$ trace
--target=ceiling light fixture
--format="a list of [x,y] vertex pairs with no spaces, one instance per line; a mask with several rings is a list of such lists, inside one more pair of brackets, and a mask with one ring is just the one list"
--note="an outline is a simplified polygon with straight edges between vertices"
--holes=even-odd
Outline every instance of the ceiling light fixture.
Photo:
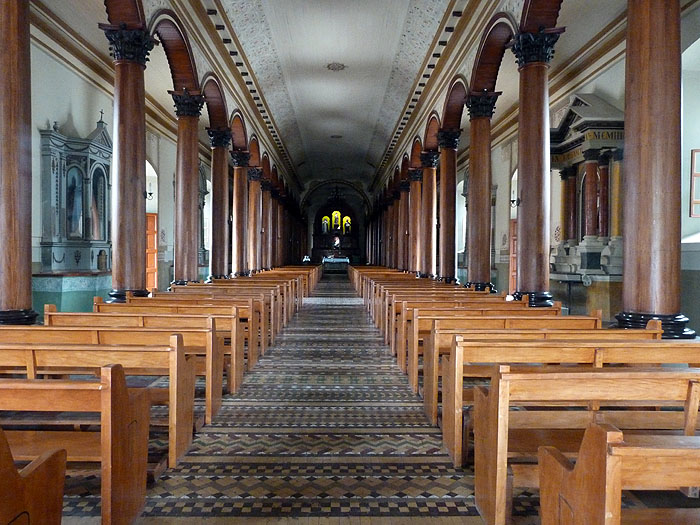
[[334,62],[327,64],[327,66],[326,66],[328,70],[338,72],[336,71],[341,71],[347,68],[348,67],[344,64],[338,62]]

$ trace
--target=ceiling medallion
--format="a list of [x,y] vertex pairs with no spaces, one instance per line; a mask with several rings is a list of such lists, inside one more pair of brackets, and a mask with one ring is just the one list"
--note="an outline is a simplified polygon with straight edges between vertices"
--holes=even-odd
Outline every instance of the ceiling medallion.
[[347,66],[344,64],[337,62],[333,62],[326,65],[327,69],[331,71],[340,71],[345,70]]

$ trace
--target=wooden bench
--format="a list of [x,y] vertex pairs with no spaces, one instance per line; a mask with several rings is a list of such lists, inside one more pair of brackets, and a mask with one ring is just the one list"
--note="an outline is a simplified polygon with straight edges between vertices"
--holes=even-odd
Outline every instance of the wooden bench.
[[102,524],[130,524],[139,516],[145,504],[149,421],[149,400],[147,389],[127,389],[124,374],[120,364],[101,368],[101,382],[87,381],[0,379],[0,411],[100,412],[100,432],[33,430],[6,430],[6,436],[14,459],[18,461],[32,461],[48,450],[65,449],[68,461],[101,463],[101,500]]
[[[477,387],[474,392],[475,476],[475,497],[478,510],[488,525],[505,525],[511,513],[513,487],[539,487],[537,455],[539,446],[554,446],[572,458],[578,452],[585,428],[595,420],[611,424],[636,433],[683,433],[684,428],[695,428],[700,397],[700,369],[670,369],[610,368],[592,369],[564,367],[524,367],[512,370],[509,366],[494,366],[489,388]],[[659,411],[659,407],[675,407],[679,410]],[[630,405],[640,410],[621,410]],[[604,408],[595,410],[589,408],[599,404]],[[516,406],[527,409],[511,410]]]
[[62,449],[46,451],[19,472],[15,467],[13,458],[4,433],[0,428],[0,523],[7,524],[33,523],[51,525],[61,525],[66,464],[66,451]]
[[[471,422],[465,424],[463,407],[473,405],[473,388],[464,381],[488,377],[491,367],[484,368],[483,363],[514,364],[569,364],[586,365],[598,368],[609,364],[652,365],[657,363],[674,364],[687,364],[700,363],[700,345],[684,342],[673,345],[660,340],[661,331],[660,322],[656,321],[659,329],[637,330],[607,330],[573,331],[569,333],[547,333],[545,338],[530,340],[503,335],[511,339],[492,340],[466,340],[461,336],[454,336],[453,347],[449,355],[444,356],[444,368],[442,392],[442,427],[443,443],[457,467],[466,463],[467,442]],[[652,354],[658,360],[649,359]]]
[[[205,329],[195,328],[147,328],[131,327],[127,330],[119,327],[57,327],[35,326],[0,326],[0,343],[76,344],[121,345],[139,345],[146,346],[155,345],[166,346],[170,345],[170,337],[175,332],[181,335],[186,354],[194,356],[195,362],[195,374],[205,376],[205,422],[210,424],[222,405],[223,375],[223,358],[222,345],[216,336],[216,326],[214,318],[208,318],[209,327]],[[156,368],[149,373],[149,369],[142,369],[143,375],[162,375],[162,369]]]
[[622,511],[622,490],[678,490],[688,487],[700,486],[700,437],[694,436],[695,424],[688,420],[685,436],[653,435],[639,435],[624,433],[613,425],[593,423],[586,429],[577,457],[575,465],[555,447],[539,447],[539,472],[541,525],[618,525],[624,522],[622,518],[626,515],[628,524],[668,524],[679,525],[700,523],[700,509],[655,509],[651,511],[638,510],[630,512]]
[[[170,335],[170,346],[110,345],[89,344],[75,345],[25,342],[14,344],[0,343],[0,368],[10,373],[26,373],[27,379],[35,379],[42,375],[63,375],[89,372],[112,363],[120,363],[125,375],[166,375],[168,379],[168,389],[149,388],[150,404],[165,404],[169,405],[168,418],[168,456],[167,466],[174,468],[186,453],[192,443],[194,424],[194,358],[185,355],[185,349],[180,334]],[[151,476],[157,478],[166,466],[157,464],[152,469]]]

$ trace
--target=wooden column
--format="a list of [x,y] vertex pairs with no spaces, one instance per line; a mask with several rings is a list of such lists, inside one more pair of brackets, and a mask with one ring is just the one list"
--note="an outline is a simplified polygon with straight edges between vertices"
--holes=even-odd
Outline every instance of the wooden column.
[[549,287],[550,202],[550,138],[548,80],[549,62],[553,54],[553,47],[562,30],[554,29],[533,33],[523,33],[516,35],[512,49],[518,61],[520,75],[519,94],[518,169],[518,193],[519,203],[517,230],[516,298],[521,299],[527,293],[531,306],[552,306],[553,302]]
[[439,130],[438,135],[438,141],[440,149],[440,201],[439,210],[440,216],[439,221],[440,225],[439,236],[440,255],[439,262],[440,267],[438,273],[439,279],[449,283],[455,282],[456,247],[455,242],[456,202],[456,163],[457,151],[461,130]]
[[176,181],[175,198],[174,280],[174,284],[184,284],[198,281],[199,219],[198,199],[199,193],[198,148],[198,122],[204,99],[202,95],[184,89],[179,92],[171,92],[175,103],[178,126],[175,181]]
[[494,289],[491,279],[491,188],[492,182],[491,159],[491,121],[495,108],[495,104],[500,93],[480,92],[469,94],[467,102],[470,118],[470,140],[469,173],[467,193],[468,225],[468,246],[467,250],[468,258],[467,264],[469,285],[477,290]]
[[403,271],[408,271],[410,266],[409,264],[408,249],[409,240],[408,236],[409,202],[410,181],[407,179],[400,181],[399,217],[398,226],[398,243],[399,261],[398,268]]
[[598,222],[598,235],[605,243],[609,237],[609,173],[610,153],[605,153],[599,158],[598,173],[599,199]]
[[246,254],[247,201],[247,168],[250,157],[249,153],[245,151],[232,151],[231,154],[233,166],[233,177],[232,232],[231,273],[232,277],[238,277],[246,274],[247,265]]
[[[112,283],[109,302],[124,302],[127,290],[138,296],[147,296],[146,283],[146,206],[145,202],[146,182],[145,94],[144,75],[148,54],[156,43],[144,27],[127,27],[100,25],[109,42],[115,70],[113,149],[111,201]],[[3,93],[10,93],[6,87]]]
[[408,269],[419,277],[421,272],[422,255],[421,234],[421,192],[423,168],[416,168],[408,170],[408,177],[410,186],[409,195],[409,219],[408,254],[409,260],[408,265]]
[[[284,213],[284,195],[278,191],[277,198],[277,205],[276,209],[277,213],[276,226],[276,266],[282,266],[285,264],[284,247],[285,232],[284,230],[285,226]],[[282,192],[285,190],[281,189],[280,191]]]
[[623,312],[616,316],[620,326],[628,328],[642,328],[650,318],[661,318],[665,338],[694,338],[695,332],[685,327],[689,319],[680,312],[680,257],[681,121],[681,74],[680,7],[678,2],[664,2],[663,10],[655,0],[628,0],[628,22],[626,55],[625,130],[624,159],[626,173],[630,174],[629,182],[623,189],[624,274],[623,291]]
[[421,161],[423,168],[423,177],[421,198],[421,210],[422,214],[421,231],[422,260],[421,267],[421,277],[437,278],[436,257],[436,240],[437,190],[436,185],[437,167],[440,157],[440,153],[436,151],[425,151],[421,153]]
[[[0,46],[0,83],[2,96],[0,102],[0,127],[2,134],[0,145],[0,172],[2,179],[0,186],[0,241],[2,245],[0,252],[0,324],[33,324],[38,316],[32,308],[31,212],[32,206],[31,99],[29,17],[29,0],[10,0],[0,3],[0,28],[2,35]],[[143,278],[145,285],[145,263]],[[143,67],[140,72],[143,80]]]
[[261,181],[262,201],[262,222],[261,226],[262,262],[262,269],[269,270],[272,266],[272,202],[271,191],[272,187],[270,179],[263,178]]
[[253,274],[259,272],[262,266],[261,207],[261,192],[262,168],[254,167],[248,168],[248,210],[247,233],[247,243],[248,273]]
[[398,185],[395,185],[392,194],[393,201],[391,207],[391,221],[390,228],[392,239],[390,252],[391,254],[392,268],[400,269],[399,262],[399,255],[398,246],[399,242],[398,237],[399,224],[400,192],[398,189]]
[[212,185],[211,216],[212,241],[210,255],[210,279],[220,279],[228,277],[228,261],[230,250],[227,244],[229,236],[228,228],[229,206],[229,190],[228,155],[227,151],[231,141],[231,129],[208,129],[212,151],[211,174]]
[[598,237],[598,204],[597,200],[598,192],[598,159],[599,155],[598,151],[589,151],[584,152],[584,170],[585,174],[584,185],[584,237]]

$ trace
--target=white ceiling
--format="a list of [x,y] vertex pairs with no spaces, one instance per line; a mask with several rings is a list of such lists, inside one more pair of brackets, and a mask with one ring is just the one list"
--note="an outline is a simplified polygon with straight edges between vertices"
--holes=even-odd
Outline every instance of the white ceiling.
[[[224,0],[225,9],[287,146],[305,185],[315,179],[341,178],[368,183],[391,137],[392,128],[396,123],[449,2],[445,0],[321,0]],[[343,71],[331,71],[326,66],[335,62],[346,65]]]

